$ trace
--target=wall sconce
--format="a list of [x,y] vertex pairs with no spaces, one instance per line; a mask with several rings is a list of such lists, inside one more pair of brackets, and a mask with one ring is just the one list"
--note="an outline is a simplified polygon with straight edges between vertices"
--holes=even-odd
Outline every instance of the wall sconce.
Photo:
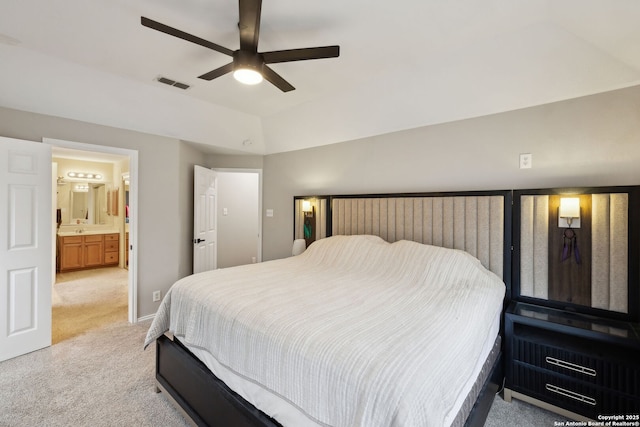
[[102,175],[100,174],[91,173],[85,172],[79,172],[71,171],[67,173],[67,176],[71,178],[94,179],[102,179]]
[[558,224],[558,228],[580,228],[580,199],[576,197],[561,197],[560,202]]

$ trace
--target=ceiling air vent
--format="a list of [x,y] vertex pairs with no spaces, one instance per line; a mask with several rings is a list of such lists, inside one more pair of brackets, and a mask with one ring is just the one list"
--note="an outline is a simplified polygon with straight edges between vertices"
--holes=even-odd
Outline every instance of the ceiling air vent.
[[190,85],[172,80],[165,77],[159,77],[158,76],[157,81],[165,84],[179,88],[185,90],[190,88]]

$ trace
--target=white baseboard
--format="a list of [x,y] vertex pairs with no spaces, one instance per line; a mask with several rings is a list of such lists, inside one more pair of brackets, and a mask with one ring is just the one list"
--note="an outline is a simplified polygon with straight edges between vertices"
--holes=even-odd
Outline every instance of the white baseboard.
[[154,319],[155,315],[155,313],[152,314],[138,318],[136,322],[140,322]]

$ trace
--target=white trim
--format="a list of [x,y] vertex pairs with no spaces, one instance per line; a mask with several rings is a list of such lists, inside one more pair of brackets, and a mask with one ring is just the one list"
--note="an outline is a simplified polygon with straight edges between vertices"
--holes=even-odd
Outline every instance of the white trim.
[[130,243],[133,247],[129,261],[129,269],[128,314],[128,322],[135,323],[138,321],[137,316],[137,301],[138,297],[137,293],[138,289],[137,283],[138,255],[138,207],[138,151],[129,149],[85,143],[48,138],[43,138],[42,142],[49,145],[57,147],[61,147],[86,151],[120,155],[129,157],[130,188],[129,191],[130,213],[130,232],[129,237]]
[[155,318],[156,314],[157,313],[155,313],[141,317],[137,319],[137,322],[141,322],[149,320],[153,320]]

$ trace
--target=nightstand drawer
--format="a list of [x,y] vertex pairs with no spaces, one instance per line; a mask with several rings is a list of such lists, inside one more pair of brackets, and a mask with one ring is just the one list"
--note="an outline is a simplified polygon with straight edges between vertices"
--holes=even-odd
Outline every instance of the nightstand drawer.
[[615,345],[595,342],[569,335],[557,333],[553,334],[527,325],[514,325],[514,334],[512,338],[512,356],[514,360],[555,373],[603,388],[616,390],[620,392],[634,396],[640,396],[640,367],[637,362],[638,353]]
[[640,414],[640,396],[624,394],[570,378],[527,366],[519,362],[515,362],[512,367],[512,389],[553,405],[559,406],[573,412],[579,413],[594,419],[599,415],[606,414]]

